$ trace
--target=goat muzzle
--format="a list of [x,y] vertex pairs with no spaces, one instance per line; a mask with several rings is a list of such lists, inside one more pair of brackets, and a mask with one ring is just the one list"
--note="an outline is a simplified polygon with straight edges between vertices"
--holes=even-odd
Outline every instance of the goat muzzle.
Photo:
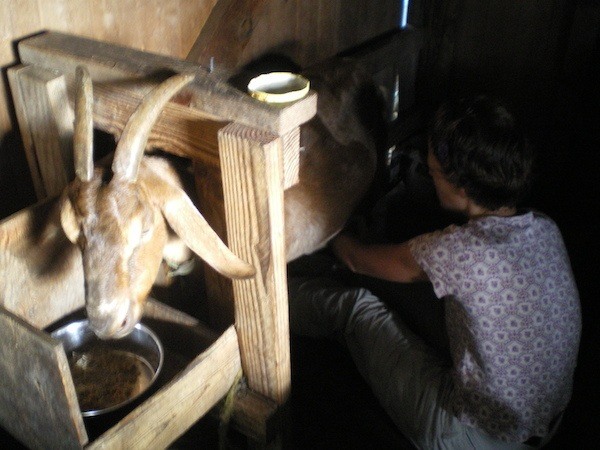
[[140,321],[142,308],[137,307],[136,304],[126,299],[116,299],[110,307],[102,308],[88,308],[87,313],[90,325],[90,327],[100,339],[118,339],[126,336],[132,332],[135,326]]

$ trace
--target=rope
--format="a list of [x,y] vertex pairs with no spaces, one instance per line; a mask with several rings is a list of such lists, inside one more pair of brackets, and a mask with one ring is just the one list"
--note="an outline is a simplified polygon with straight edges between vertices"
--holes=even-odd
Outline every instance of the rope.
[[225,450],[228,446],[228,441],[227,437],[229,428],[230,420],[233,413],[236,395],[243,387],[244,383],[242,370],[240,369],[236,375],[232,385],[227,393],[219,415],[220,419],[218,431],[219,445],[219,450]]

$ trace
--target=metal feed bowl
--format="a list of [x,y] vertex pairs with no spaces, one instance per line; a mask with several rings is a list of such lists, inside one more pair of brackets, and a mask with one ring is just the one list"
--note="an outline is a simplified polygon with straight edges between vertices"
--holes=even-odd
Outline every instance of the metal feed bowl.
[[68,324],[51,333],[52,337],[62,342],[69,364],[82,415],[86,418],[113,411],[128,404],[141,395],[154,383],[162,368],[164,355],[163,346],[155,333],[143,324],[138,323],[130,334],[120,339],[102,340],[97,337],[89,326],[88,320],[80,320]]

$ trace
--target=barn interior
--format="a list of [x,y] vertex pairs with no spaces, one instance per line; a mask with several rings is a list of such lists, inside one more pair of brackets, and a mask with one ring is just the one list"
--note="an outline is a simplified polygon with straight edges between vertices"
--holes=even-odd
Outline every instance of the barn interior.
[[[84,7],[68,0],[4,2],[0,5],[0,188],[0,219],[36,202],[38,198],[24,150],[6,71],[20,63],[16,45],[22,40],[49,29],[195,62],[211,69],[215,77],[234,80],[233,75],[268,53],[287,58],[303,69],[330,58],[349,57],[366,65],[387,99],[387,131],[379,152],[382,163],[368,204],[353,218],[368,221],[370,233],[378,239],[395,240],[453,221],[435,203],[430,186],[422,174],[419,158],[430,113],[441,100],[474,92],[501,96],[513,105],[537,151],[536,177],[526,204],[545,212],[558,223],[568,248],[581,299],[583,332],[572,399],[558,433],[547,448],[587,448],[596,441],[594,426],[599,413],[600,391],[595,384],[600,334],[596,325],[600,312],[592,294],[598,292],[595,257],[599,251],[597,238],[599,193],[597,172],[600,135],[600,7],[591,0],[519,1],[417,0],[339,1],[201,1],[91,2]],[[291,335],[292,390],[286,409],[284,448],[413,448],[387,417],[343,349],[335,343]],[[217,448],[219,420],[206,416],[172,444],[172,448]],[[288,270],[330,270],[330,255],[322,251],[292,263]],[[0,443],[18,448],[23,445],[6,431],[0,429]],[[232,430],[229,442],[231,448],[246,448],[247,442]],[[180,306],[202,314],[185,298]]]

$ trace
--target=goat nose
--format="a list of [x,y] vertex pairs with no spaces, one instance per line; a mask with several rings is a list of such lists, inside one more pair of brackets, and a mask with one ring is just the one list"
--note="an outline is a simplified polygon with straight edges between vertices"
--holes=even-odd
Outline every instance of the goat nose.
[[88,318],[92,329],[97,336],[101,339],[114,339],[126,336],[134,328],[130,326],[129,309],[129,300],[125,301],[113,301],[110,308],[104,308],[100,311],[94,308],[88,309]]
[[100,327],[91,326],[97,336],[101,339],[105,340],[110,339],[119,339],[128,335],[133,329],[135,325],[131,326],[130,322],[127,317],[124,321],[114,321],[104,322]]

